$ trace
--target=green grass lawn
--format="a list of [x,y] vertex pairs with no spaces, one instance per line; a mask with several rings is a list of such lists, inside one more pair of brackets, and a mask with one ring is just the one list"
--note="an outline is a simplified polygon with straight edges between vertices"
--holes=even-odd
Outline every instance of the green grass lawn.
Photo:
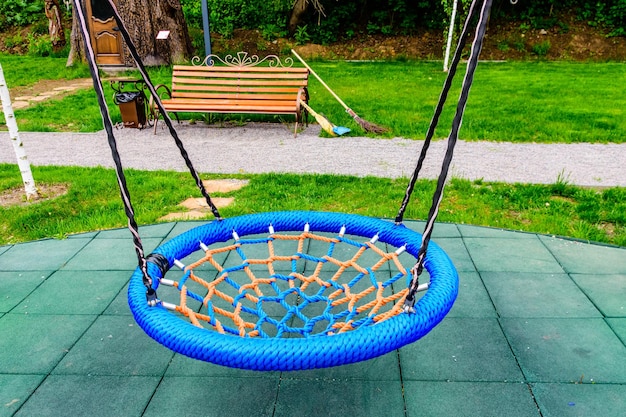
[[[480,62],[476,73],[460,134],[460,139],[551,143],[558,142],[623,143],[626,139],[626,97],[623,87],[626,83],[626,63],[522,62]],[[331,88],[362,118],[391,129],[386,136],[423,139],[446,75],[442,71],[440,62],[407,61],[403,62],[368,62],[312,61],[310,65]],[[103,129],[94,91],[84,90],[61,100],[52,100],[15,112],[21,131],[73,131],[88,132]],[[30,58],[0,56],[6,74],[9,87],[35,82],[52,74],[69,78],[88,75],[85,68],[66,69],[64,58],[42,58],[33,65]],[[365,135],[363,131],[316,79],[310,76],[310,103],[314,110],[327,116],[334,124],[351,128],[353,135]],[[449,131],[464,71],[462,66],[448,100],[449,104],[443,114],[436,137],[446,137]],[[272,116],[184,114],[185,118],[215,121],[227,119],[243,122],[250,120],[281,121]],[[171,69],[162,67],[150,69],[153,82],[171,84]],[[121,121],[118,108],[112,103],[113,91],[105,81],[104,86],[114,123]]]
[[[597,190],[575,187],[561,181],[551,185],[504,184],[454,179],[447,186],[438,221],[489,226],[570,237],[626,246],[626,188]],[[34,167],[34,175],[39,184],[65,184],[69,191],[63,196],[35,204],[0,208],[0,244],[32,240],[47,237],[63,237],[71,233],[126,226],[126,221],[113,170],[100,168],[54,167]],[[315,210],[352,213],[394,219],[408,183],[405,179],[360,178],[347,176],[316,175],[266,174],[227,176],[250,179],[249,185],[231,193],[214,195],[235,197],[235,203],[221,210],[222,216],[229,217],[242,214],[283,210]],[[169,212],[180,212],[179,203],[188,198],[201,196],[188,173],[127,170],[127,178],[137,218],[138,224],[152,224]],[[423,219],[427,216],[435,186],[433,180],[419,180],[404,218]],[[21,186],[19,171],[15,165],[0,164],[0,191]],[[202,179],[223,178],[224,176],[204,174]]]
[[[626,83],[626,63],[518,62],[480,62],[477,68],[460,134],[461,139],[525,142],[612,142],[621,143],[626,140],[626,97],[623,87]],[[373,63],[313,62],[311,67],[363,118],[392,128],[389,135],[420,139],[424,137],[445,78],[439,62],[412,62]],[[328,116],[333,122],[353,128],[354,124],[327,92],[312,78],[311,83],[312,105]],[[442,117],[436,137],[447,137],[460,89],[463,68],[448,99],[448,106]]]

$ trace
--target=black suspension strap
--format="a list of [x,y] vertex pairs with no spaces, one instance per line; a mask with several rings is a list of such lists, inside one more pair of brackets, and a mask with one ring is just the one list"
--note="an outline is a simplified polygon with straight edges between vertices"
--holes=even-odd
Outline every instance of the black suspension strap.
[[460,61],[463,53],[470,30],[470,23],[477,11],[477,0],[473,0],[470,6],[453,58],[447,75],[432,119],[429,126],[418,160],[416,167],[411,177],[402,202],[396,217],[395,222],[398,224],[402,223],[404,215],[414,189],[414,188],[428,151],[446,101]]
[[125,25],[118,12],[113,0],[108,0],[112,10],[115,19],[121,33],[143,79],[159,110],[159,112],[163,117],[165,123],[168,127],[170,134],[174,140],[192,176],[216,219],[221,221],[221,217],[217,208],[212,201],[190,159],[187,152],[174,127],[172,121],[167,112],[164,108],[161,101],[149,76]]
[[412,269],[412,279],[409,288],[409,293],[405,301],[404,309],[409,312],[413,311],[413,307],[415,303],[415,295],[418,289],[419,283],[419,277],[423,270],[423,264],[432,233],[434,225],[443,196],[443,192],[457,139],[468,98],[479,56],[482,46],[492,3],[492,0],[484,0],[480,13],[478,22],[467,66],[465,77],[463,81],[460,95],[448,140],[448,144],[432,203],[423,235],[421,246],[418,252],[417,261],[415,265]]
[[113,131],[113,126],[105,99],[104,93],[95,60],[95,55],[91,44],[83,10],[79,0],[74,0],[74,10],[79,21],[85,45],[86,56],[91,74],[98,101],[105,130],[115,165],[118,184],[121,196],[128,222],[128,227],[133,237],[133,241],[138,260],[138,264],[143,274],[143,282],[147,289],[148,294],[155,293],[151,286],[152,280],[147,271],[147,266],[143,248],[136,221],[130,195],[128,189],[125,176]]

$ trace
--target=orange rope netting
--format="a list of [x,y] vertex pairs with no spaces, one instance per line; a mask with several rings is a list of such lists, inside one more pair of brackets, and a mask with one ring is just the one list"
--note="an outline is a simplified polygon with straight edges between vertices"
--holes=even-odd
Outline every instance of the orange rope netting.
[[[202,258],[186,266],[182,265],[185,273],[179,282],[166,280],[161,281],[179,289],[178,305],[164,303],[165,306],[185,316],[196,326],[248,337],[276,337],[296,334],[306,337],[318,334],[334,334],[352,330],[360,326],[377,323],[401,313],[408,290],[404,281],[401,290],[395,291],[392,284],[408,275],[399,258],[405,247],[388,252],[377,246],[377,236],[363,244],[344,237],[342,232],[336,237],[323,236],[306,231],[292,235],[271,233],[266,238],[242,240],[234,233],[234,243],[216,249],[200,245],[204,251]],[[267,257],[249,257],[245,254],[249,247],[265,243],[267,247]],[[326,244],[325,254],[317,256],[306,253],[304,249],[314,246],[314,241]],[[276,245],[281,242],[292,242],[290,254],[277,253]],[[264,310],[269,306],[269,310],[282,307],[283,315],[276,317],[274,312]],[[290,264],[290,271],[287,275],[278,270],[284,264]],[[304,260],[306,268],[299,270],[296,266]],[[223,263],[232,264],[231,256],[238,262],[229,268]],[[215,279],[205,279],[199,275],[210,276],[214,274]],[[345,261],[332,254],[339,251]],[[386,274],[388,279],[378,279]],[[225,255],[227,260],[217,259]],[[367,268],[361,264],[371,263]],[[198,305],[194,307],[192,300]]]

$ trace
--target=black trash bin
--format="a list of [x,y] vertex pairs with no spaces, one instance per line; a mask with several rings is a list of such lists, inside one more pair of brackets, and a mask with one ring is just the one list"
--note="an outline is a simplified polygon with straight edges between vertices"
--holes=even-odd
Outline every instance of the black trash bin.
[[120,92],[115,94],[114,101],[119,107],[124,127],[135,128],[143,128],[147,126],[146,120],[145,99],[144,93],[140,91],[132,91],[130,92]]

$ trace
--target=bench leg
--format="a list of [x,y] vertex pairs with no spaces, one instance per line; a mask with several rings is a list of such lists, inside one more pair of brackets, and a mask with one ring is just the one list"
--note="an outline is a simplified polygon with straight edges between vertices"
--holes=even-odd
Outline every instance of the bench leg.
[[157,126],[160,114],[160,113],[157,109],[154,114],[154,134],[156,135],[157,130]]
[[[154,129],[154,133],[156,136],[157,129],[157,125],[159,118],[160,113],[158,110],[155,112]],[[177,112],[174,113],[174,115],[178,124],[182,123],[181,122]]]

